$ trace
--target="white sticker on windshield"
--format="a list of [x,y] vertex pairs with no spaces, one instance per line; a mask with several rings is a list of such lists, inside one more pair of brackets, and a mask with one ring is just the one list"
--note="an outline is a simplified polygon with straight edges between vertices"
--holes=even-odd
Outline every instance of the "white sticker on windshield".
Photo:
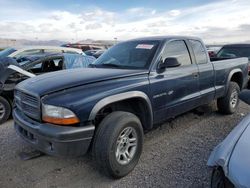
[[149,49],[149,50],[153,48],[154,46],[155,45],[147,44],[138,44],[136,47],[136,49]]

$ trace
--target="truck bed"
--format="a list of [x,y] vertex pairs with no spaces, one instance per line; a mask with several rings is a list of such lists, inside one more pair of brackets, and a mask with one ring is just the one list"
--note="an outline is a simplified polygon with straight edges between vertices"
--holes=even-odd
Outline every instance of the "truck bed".
[[[231,76],[227,76],[234,70],[239,71],[246,71],[242,73],[244,74],[242,75],[247,75],[248,68],[248,60],[247,58],[243,58],[225,59],[216,59],[212,58],[212,62],[211,62],[213,65],[215,73],[215,83],[216,93],[216,97],[219,97],[224,95],[226,91],[226,86],[228,81],[227,79]],[[242,88],[246,86],[248,80],[241,78],[238,79],[243,79],[243,85],[241,86]]]

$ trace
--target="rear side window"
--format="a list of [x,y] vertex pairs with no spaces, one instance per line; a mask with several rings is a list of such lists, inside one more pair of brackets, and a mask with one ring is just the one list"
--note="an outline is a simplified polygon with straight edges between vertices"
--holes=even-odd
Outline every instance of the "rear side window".
[[203,64],[207,63],[207,55],[205,50],[201,42],[196,40],[189,40],[194,51],[195,56],[197,64]]
[[192,65],[190,57],[189,52],[186,45],[184,41],[180,40],[178,41],[173,41],[167,44],[163,52],[162,57],[162,61],[164,62],[166,58],[172,57],[177,58],[177,59],[181,65],[182,66]]

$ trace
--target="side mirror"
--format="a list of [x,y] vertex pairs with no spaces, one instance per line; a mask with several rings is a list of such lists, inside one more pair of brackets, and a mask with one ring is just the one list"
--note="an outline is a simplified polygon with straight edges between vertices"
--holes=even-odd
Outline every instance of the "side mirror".
[[250,105],[250,90],[244,90],[240,93],[239,97],[242,101]]
[[171,68],[180,66],[182,64],[176,59],[178,58],[170,57],[168,58],[166,58],[163,63],[162,62],[159,66],[160,69]]

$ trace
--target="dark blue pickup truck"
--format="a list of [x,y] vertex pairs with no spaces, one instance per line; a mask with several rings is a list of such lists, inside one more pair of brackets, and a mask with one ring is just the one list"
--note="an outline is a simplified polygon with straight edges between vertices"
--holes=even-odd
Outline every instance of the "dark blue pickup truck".
[[216,99],[218,104],[218,110],[225,114],[231,114],[235,112],[239,102],[238,95],[241,89],[246,86],[248,78],[248,58],[241,58],[210,62],[205,46],[200,39],[189,37],[151,37],[132,40],[120,43],[111,48],[92,64],[90,68],[73,70],[60,71],[39,76],[29,79],[16,86],[15,93],[15,105],[13,113],[16,132],[35,148],[47,154],[58,156],[80,156],[91,150],[95,159],[105,172],[115,178],[123,177],[135,168],[141,154],[143,143],[143,132],[152,129],[154,125]]

